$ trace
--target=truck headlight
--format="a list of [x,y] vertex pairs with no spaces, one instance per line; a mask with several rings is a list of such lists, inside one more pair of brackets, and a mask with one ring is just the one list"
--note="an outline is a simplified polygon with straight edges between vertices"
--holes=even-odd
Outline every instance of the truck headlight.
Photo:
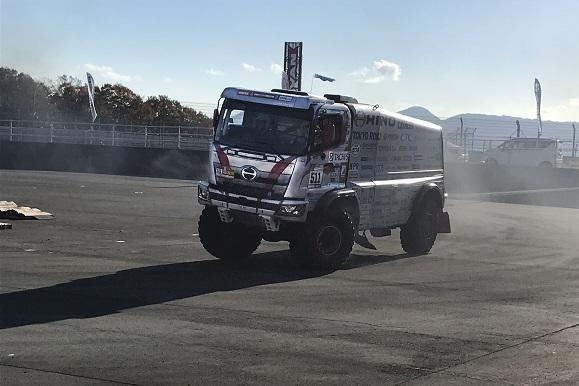
[[198,186],[198,197],[200,200],[209,201],[210,199],[209,191],[206,187],[199,185]]
[[305,212],[306,208],[306,204],[281,204],[278,210],[278,215],[285,216],[289,216],[298,217],[302,216]]

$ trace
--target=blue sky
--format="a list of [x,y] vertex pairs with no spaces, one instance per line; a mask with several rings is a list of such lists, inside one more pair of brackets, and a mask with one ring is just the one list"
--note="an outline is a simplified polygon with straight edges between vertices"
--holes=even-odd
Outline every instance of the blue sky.
[[533,81],[537,76],[543,85],[543,119],[579,121],[579,0],[525,1],[331,1],[235,1],[107,0],[79,1],[57,0],[0,0],[0,63],[41,79],[68,73],[83,79],[87,69],[94,75],[96,83],[121,82],[144,96],[165,94],[203,110],[209,111],[225,86],[267,89],[279,86],[284,41],[304,41],[303,87],[309,92],[312,74],[316,72],[336,78],[336,83],[314,82],[314,93],[344,93],[392,111],[420,104],[443,118],[465,112],[533,117],[535,113]]

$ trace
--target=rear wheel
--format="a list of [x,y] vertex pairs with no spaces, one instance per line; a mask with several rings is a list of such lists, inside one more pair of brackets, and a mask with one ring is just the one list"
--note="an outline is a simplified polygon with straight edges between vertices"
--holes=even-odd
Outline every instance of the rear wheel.
[[438,201],[433,198],[425,198],[419,205],[416,211],[411,216],[408,222],[401,227],[400,236],[402,248],[407,253],[415,255],[425,254],[430,251],[436,239],[438,233],[439,217],[442,210]]
[[337,269],[347,261],[353,246],[354,238],[354,226],[350,217],[346,211],[340,208],[336,208],[328,213],[324,216],[314,215],[308,221],[305,228],[302,232],[298,232],[290,242],[290,252],[293,259],[306,268],[325,271]]
[[256,250],[260,243],[262,238],[260,232],[240,225],[235,223],[225,223],[221,221],[216,207],[205,207],[202,212],[198,224],[199,237],[202,244],[207,251],[214,256],[220,259],[229,260],[237,260],[245,258],[249,256]]

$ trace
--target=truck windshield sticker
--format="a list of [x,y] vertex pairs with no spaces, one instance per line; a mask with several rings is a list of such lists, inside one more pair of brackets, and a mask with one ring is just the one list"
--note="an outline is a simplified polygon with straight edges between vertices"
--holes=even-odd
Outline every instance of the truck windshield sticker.
[[295,97],[284,95],[280,95],[262,92],[253,91],[245,90],[238,90],[237,94],[242,96],[246,96],[266,99],[271,100],[278,100],[284,102],[293,102],[294,98]]

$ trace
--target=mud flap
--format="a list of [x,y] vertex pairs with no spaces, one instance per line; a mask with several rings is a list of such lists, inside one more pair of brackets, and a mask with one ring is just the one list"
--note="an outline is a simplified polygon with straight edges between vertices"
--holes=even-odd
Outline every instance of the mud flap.
[[374,250],[378,249],[367,239],[367,237],[364,232],[361,234],[357,234],[354,236],[354,240],[356,244],[361,245],[359,246],[369,249]]
[[438,234],[439,233],[451,233],[451,229],[450,220],[448,212],[441,212],[439,216]]

